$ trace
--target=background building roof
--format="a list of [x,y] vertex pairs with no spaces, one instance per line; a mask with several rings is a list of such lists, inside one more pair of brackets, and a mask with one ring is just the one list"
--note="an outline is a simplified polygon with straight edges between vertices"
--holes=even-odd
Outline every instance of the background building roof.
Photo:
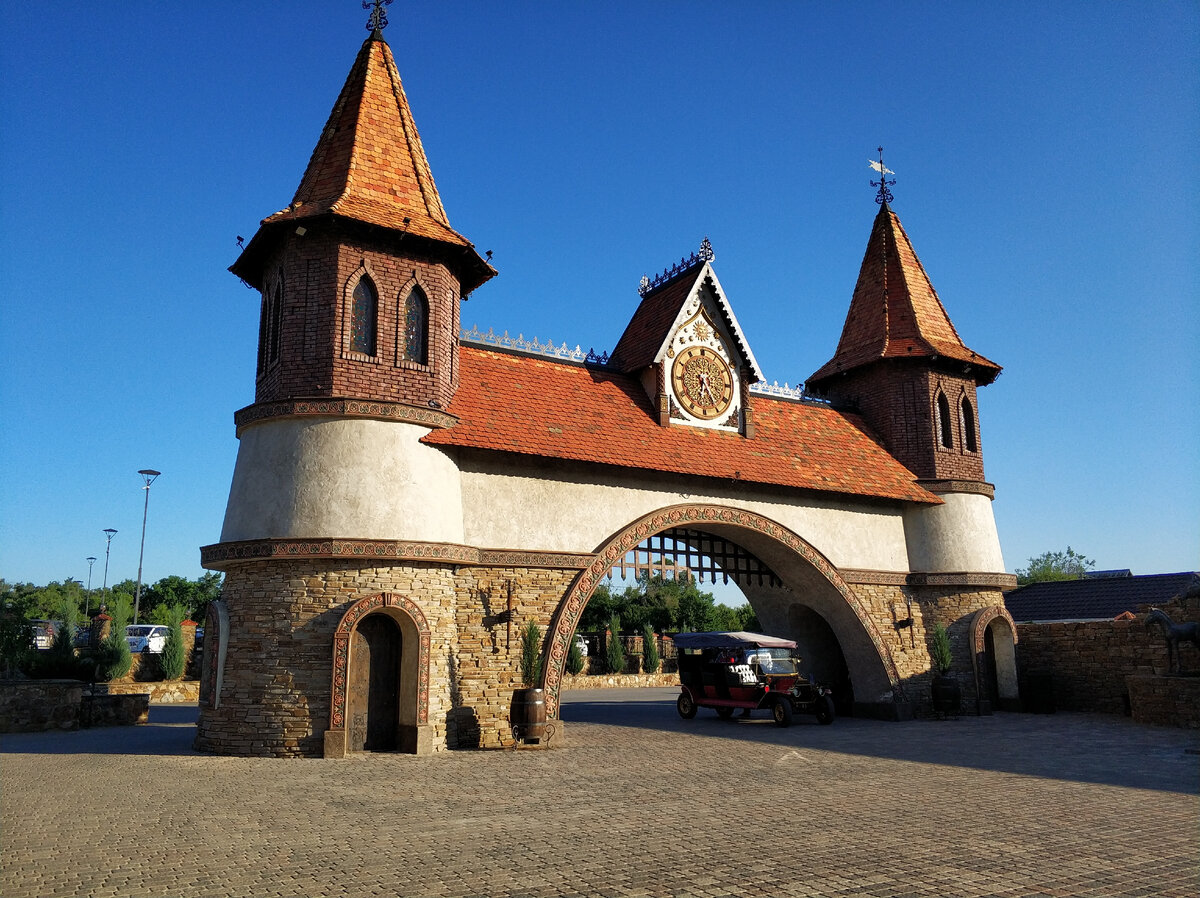
[[1015,621],[1111,619],[1125,612],[1136,613],[1143,605],[1161,605],[1182,594],[1200,575],[1195,572],[1118,577],[1089,577],[1075,580],[1040,582],[1017,588],[1005,594],[1005,605]]

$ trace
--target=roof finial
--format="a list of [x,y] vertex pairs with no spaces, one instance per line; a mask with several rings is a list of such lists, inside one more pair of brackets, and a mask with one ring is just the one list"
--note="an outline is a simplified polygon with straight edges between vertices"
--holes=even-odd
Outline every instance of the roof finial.
[[371,32],[371,38],[383,39],[382,31],[388,24],[385,7],[391,4],[394,0],[363,0],[362,9],[372,9],[366,28]]
[[869,164],[872,169],[880,174],[880,180],[870,182],[871,186],[879,188],[875,201],[882,205],[889,203],[893,200],[893,196],[888,188],[896,183],[895,179],[888,180],[885,175],[896,174],[884,165],[882,155],[883,149],[881,145],[877,150],[879,154],[879,161],[869,160]]

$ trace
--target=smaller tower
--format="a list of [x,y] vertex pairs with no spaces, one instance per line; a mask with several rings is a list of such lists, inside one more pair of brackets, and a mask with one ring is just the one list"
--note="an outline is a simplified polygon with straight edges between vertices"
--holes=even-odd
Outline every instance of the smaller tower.
[[878,201],[879,206],[838,346],[833,358],[810,377],[805,387],[814,394],[856,407],[883,442],[888,451],[923,481],[985,481],[976,389],[992,382],[1002,368],[968,348],[961,340],[899,220],[888,204],[891,197],[881,154],[879,163],[871,163],[880,174]]

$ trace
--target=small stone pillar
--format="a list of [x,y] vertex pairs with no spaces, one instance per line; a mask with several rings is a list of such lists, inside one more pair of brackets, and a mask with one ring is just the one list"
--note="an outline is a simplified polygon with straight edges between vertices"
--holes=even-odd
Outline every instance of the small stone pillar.
[[102,611],[92,619],[89,630],[89,646],[95,647],[108,638],[111,632],[112,622],[112,618]]
[[189,678],[195,658],[194,659],[196,636],[197,622],[187,619],[181,623],[181,633],[183,641],[185,664],[184,663],[185,678]]

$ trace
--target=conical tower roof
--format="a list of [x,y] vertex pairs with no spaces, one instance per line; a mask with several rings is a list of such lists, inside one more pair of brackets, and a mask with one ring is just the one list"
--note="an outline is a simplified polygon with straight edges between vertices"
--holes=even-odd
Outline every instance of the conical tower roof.
[[456,248],[452,265],[459,272],[464,295],[496,273],[475,251],[471,242],[450,227],[389,46],[376,31],[363,43],[318,141],[291,204],[262,221],[261,228],[231,270],[255,286],[264,246],[262,237],[279,225],[331,214]]
[[972,376],[980,385],[992,382],[1001,369],[999,365],[972,351],[962,342],[896,214],[883,202],[875,219],[840,340],[834,357],[808,379],[808,386],[819,389],[822,383],[835,375],[885,359],[903,358],[950,359],[966,363]]

